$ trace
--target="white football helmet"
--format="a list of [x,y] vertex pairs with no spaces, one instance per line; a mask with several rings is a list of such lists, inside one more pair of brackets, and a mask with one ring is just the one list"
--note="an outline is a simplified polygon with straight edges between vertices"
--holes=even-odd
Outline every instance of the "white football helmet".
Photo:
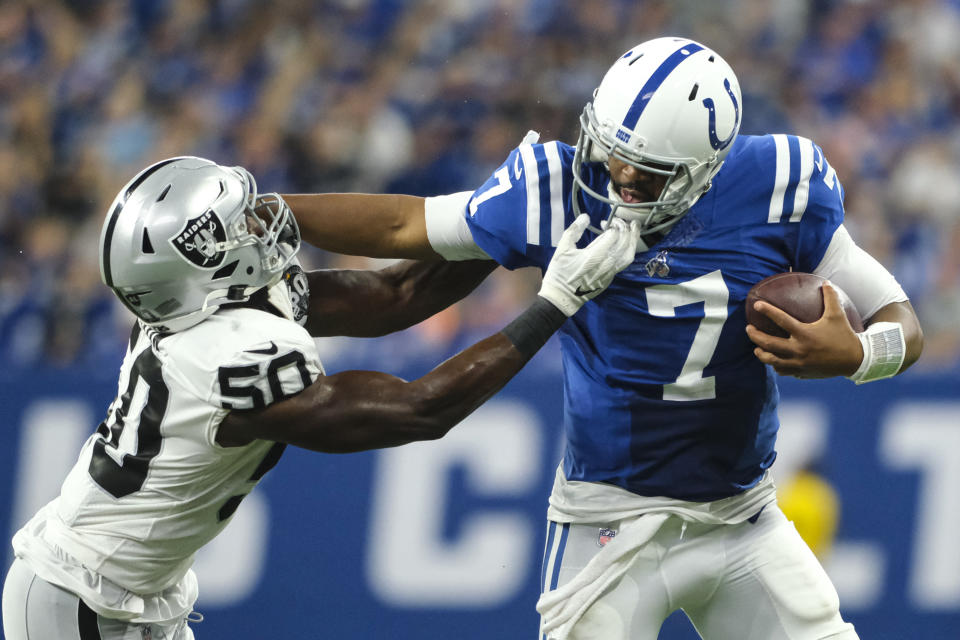
[[245,301],[257,290],[277,283],[301,246],[299,230],[289,207],[277,193],[258,194],[254,177],[242,167],[226,167],[198,157],[180,157],[163,160],[143,170],[120,191],[106,217],[100,239],[101,279],[140,320],[163,331],[179,331],[195,325],[216,311],[220,305]]
[[[580,192],[611,205],[612,215],[641,222],[643,234],[664,230],[685,213],[710,187],[713,176],[718,172],[738,133],[741,120],[742,97],[738,81],[731,67],[714,51],[689,39],[666,37],[641,43],[623,55],[608,71],[581,115],[581,129],[573,162],[574,180],[573,201],[576,212],[580,213]],[[611,184],[606,193],[599,193],[587,184],[588,163],[605,163],[612,156],[643,171],[668,177],[657,201],[625,203]]]

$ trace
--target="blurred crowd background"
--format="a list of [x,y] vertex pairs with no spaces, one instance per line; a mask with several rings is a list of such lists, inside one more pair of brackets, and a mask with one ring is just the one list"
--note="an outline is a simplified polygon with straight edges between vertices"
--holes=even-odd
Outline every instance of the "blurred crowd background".
[[[115,193],[143,166],[167,156],[198,155],[251,169],[264,192],[366,191],[429,195],[477,188],[530,128],[541,132],[541,140],[576,141],[579,114],[608,66],[625,50],[653,36],[686,35],[717,49],[737,71],[744,93],[743,133],[790,132],[811,138],[823,147],[846,189],[847,224],[856,240],[895,273],[912,299],[925,328],[928,347],[917,369],[955,371],[960,363],[960,46],[960,0],[722,0],[715,2],[648,0],[400,0],[4,0],[0,5],[0,366],[106,367],[114,372],[131,320],[99,280],[97,245],[102,220]],[[399,353],[444,351],[471,334],[495,330],[535,291],[538,274],[506,275],[501,268],[472,298],[408,332],[418,338],[394,342]],[[302,260],[307,267],[376,267],[379,263],[306,249]]]

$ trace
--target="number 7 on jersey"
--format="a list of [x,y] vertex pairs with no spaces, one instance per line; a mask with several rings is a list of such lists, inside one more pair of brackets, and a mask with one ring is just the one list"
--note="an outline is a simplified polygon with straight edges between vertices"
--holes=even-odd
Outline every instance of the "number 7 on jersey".
[[704,317],[700,322],[679,375],[674,382],[663,385],[663,400],[683,401],[713,399],[716,395],[714,376],[703,377],[704,370],[711,360],[718,344],[723,325],[728,315],[729,292],[721,273],[717,270],[683,283],[650,286],[646,290],[646,294],[649,313],[654,316],[674,317],[676,307],[700,302],[704,302]]

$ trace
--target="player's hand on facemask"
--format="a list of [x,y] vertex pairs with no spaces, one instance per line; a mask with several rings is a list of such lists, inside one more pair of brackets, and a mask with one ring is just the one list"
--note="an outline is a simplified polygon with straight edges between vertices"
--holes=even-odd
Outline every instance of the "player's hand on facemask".
[[581,214],[563,233],[553,257],[544,275],[539,295],[547,299],[568,316],[572,316],[588,300],[600,294],[610,284],[617,273],[633,262],[640,229],[636,223],[616,219],[588,245],[582,249],[575,246],[590,222],[589,215]]

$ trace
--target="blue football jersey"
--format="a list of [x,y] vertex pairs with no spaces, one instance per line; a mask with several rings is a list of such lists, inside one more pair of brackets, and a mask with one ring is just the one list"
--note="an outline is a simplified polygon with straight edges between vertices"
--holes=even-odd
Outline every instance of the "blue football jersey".
[[[566,448],[563,466],[568,479],[609,483],[643,495],[702,501],[728,497],[755,485],[775,459],[778,393],[774,371],[757,360],[745,331],[744,301],[751,286],[767,276],[791,270],[812,272],[821,260],[834,232],[843,220],[842,187],[819,147],[806,138],[779,134],[738,137],[710,189],[665,236],[616,277],[608,290],[587,304],[560,329],[564,371]],[[465,216],[476,244],[505,267],[547,266],[564,228],[574,220],[571,197],[573,147],[557,142],[519,146],[470,199]],[[581,204],[596,226],[609,215],[609,206],[587,197]],[[596,192],[606,193],[610,176],[597,164],[587,181]]]

